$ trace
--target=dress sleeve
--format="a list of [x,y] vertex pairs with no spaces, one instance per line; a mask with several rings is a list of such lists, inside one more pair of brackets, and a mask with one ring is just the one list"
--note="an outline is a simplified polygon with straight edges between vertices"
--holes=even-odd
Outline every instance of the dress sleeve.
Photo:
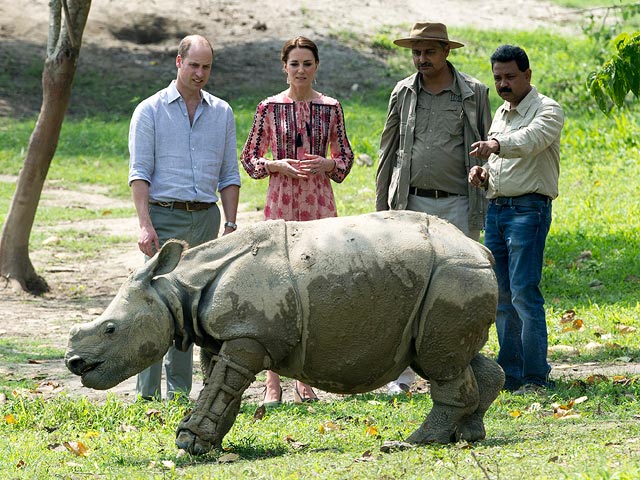
[[335,160],[335,168],[330,172],[328,172],[329,177],[337,183],[341,183],[349,173],[353,164],[354,156],[346,133],[343,110],[340,103],[338,102],[335,110],[335,114],[331,119],[331,123],[329,133],[331,159]]
[[256,179],[261,179],[270,175],[265,164],[270,161],[263,157],[269,149],[270,128],[268,112],[269,106],[268,102],[263,101],[258,105],[250,132],[242,151],[240,159],[245,170],[250,177]]

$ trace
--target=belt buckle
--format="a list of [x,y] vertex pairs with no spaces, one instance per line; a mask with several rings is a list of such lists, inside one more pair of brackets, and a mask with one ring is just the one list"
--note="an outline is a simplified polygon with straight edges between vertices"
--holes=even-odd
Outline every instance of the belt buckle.
[[171,202],[165,202],[159,201],[157,202],[156,202],[159,206],[167,208],[171,208],[173,205],[173,203]]
[[190,202],[185,202],[185,210],[189,212],[197,211],[197,209],[191,209],[190,206],[194,203]]

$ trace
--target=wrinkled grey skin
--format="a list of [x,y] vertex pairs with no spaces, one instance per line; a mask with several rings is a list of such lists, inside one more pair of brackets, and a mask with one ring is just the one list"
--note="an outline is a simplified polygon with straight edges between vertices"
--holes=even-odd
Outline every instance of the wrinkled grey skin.
[[65,360],[68,368],[89,388],[108,389],[161,359],[173,341],[182,350],[194,342],[201,347],[205,383],[193,411],[183,419],[177,430],[176,446],[198,455],[220,446],[239,410],[242,394],[261,370],[270,369],[282,375],[299,379],[325,391],[348,394],[371,391],[396,378],[408,364],[430,382],[434,406],[423,424],[407,440],[413,443],[447,443],[459,439],[474,441],[485,438],[483,416],[503,385],[504,375],[498,364],[479,354],[496,315],[497,287],[489,251],[440,219],[416,212],[388,211],[364,215],[303,222],[265,221],[186,251],[180,242],[168,241],[158,254],[130,276],[105,312],[96,321],[72,327]]

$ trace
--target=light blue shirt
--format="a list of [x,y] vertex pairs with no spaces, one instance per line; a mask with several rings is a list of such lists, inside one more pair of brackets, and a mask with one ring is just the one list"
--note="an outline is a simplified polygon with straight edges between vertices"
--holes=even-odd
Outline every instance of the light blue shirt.
[[145,180],[150,184],[150,201],[218,202],[217,192],[230,185],[240,185],[236,145],[235,121],[232,109],[226,102],[202,90],[202,101],[198,106],[191,126],[186,106],[173,81],[169,86],[141,102],[134,111],[130,125],[129,137],[130,164],[128,181]]

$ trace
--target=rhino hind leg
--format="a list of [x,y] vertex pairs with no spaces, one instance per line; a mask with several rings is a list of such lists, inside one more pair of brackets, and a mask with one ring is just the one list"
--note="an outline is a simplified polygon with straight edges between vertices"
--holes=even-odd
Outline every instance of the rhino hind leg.
[[471,361],[471,366],[478,385],[479,397],[479,401],[478,408],[470,415],[462,419],[459,425],[460,438],[469,442],[472,442],[484,439],[486,435],[483,419],[486,412],[491,404],[498,395],[504,384],[505,378],[502,368],[494,361],[478,353]]
[[447,381],[431,380],[431,394],[433,402],[433,407],[423,424],[407,438],[407,442],[417,444],[440,443],[445,444],[460,440],[460,425],[464,423],[467,418],[477,410],[480,403],[478,386],[472,369],[469,365],[459,376]]
[[179,424],[176,435],[176,446],[195,455],[205,454],[212,449],[221,447],[223,438],[232,426],[239,411],[242,395],[245,390],[255,379],[255,374],[264,369],[266,350],[255,340],[239,339],[225,342],[218,355],[211,356],[208,372],[205,376],[205,383],[194,408]]

